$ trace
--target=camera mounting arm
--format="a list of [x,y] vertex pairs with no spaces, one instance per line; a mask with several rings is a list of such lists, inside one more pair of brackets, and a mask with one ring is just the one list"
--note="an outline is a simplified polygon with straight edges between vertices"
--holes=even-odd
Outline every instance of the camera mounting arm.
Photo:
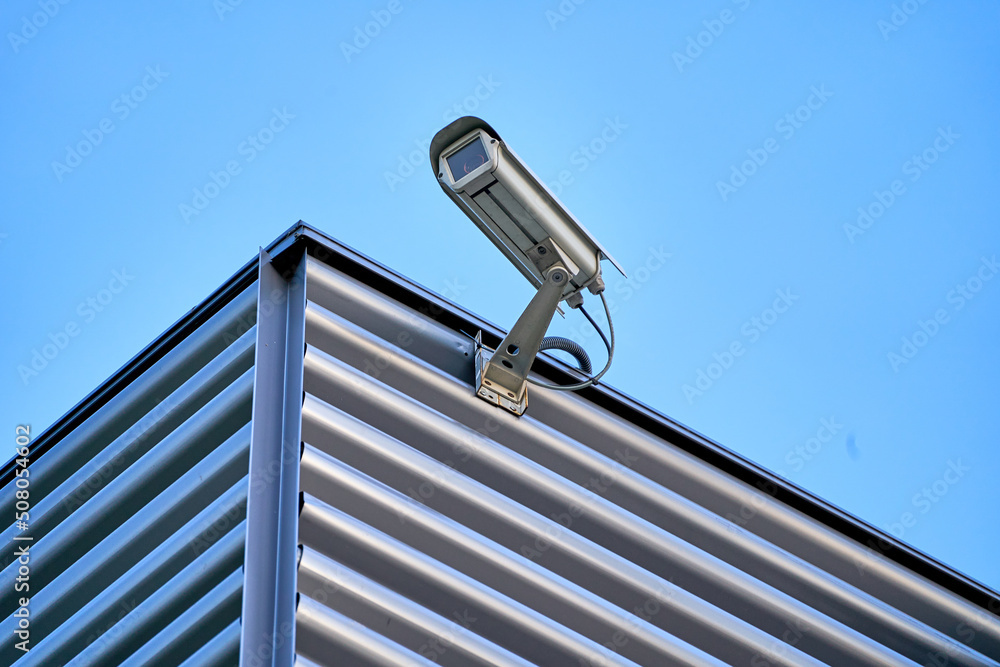
[[562,263],[554,263],[548,267],[544,281],[530,303],[489,360],[485,359],[485,349],[477,345],[476,370],[477,395],[486,401],[507,409],[520,417],[527,408],[527,377],[552,318],[561,300],[570,274]]

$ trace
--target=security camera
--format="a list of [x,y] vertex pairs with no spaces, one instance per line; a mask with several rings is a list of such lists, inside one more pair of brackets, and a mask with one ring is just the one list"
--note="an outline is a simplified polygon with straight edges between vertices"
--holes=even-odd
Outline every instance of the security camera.
[[557,262],[561,262],[570,275],[563,288],[562,296],[571,307],[578,307],[582,302],[581,290],[586,286],[595,295],[604,290],[600,262],[606,258],[621,272],[620,266],[533,173],[487,123],[476,117],[462,117],[435,134],[430,146],[430,157],[440,185],[449,196],[536,288],[543,284],[545,273]]
[[[476,373],[477,395],[520,416],[527,409],[527,383],[543,384],[527,377],[539,349],[559,348],[571,352],[580,362],[581,368],[589,373],[590,363],[583,349],[569,340],[543,337],[561,301],[581,310],[598,331],[608,350],[608,363],[600,373],[577,385],[542,385],[550,388],[575,390],[594,384],[607,372],[613,358],[614,335],[601,272],[601,260],[608,259],[624,276],[624,271],[486,122],[476,117],[461,117],[437,133],[430,144],[430,160],[442,189],[539,291],[494,353],[487,359],[481,343],[481,332],[477,337]],[[611,342],[582,307],[584,287],[602,299],[609,324]]]

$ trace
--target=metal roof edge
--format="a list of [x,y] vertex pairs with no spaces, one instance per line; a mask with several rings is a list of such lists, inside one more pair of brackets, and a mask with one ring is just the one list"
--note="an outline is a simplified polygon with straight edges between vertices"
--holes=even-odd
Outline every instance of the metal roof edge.
[[[981,583],[755,463],[750,460],[613,387],[601,384],[578,392],[580,396],[643,429],[673,443],[686,452],[726,472],[855,541],[878,551],[882,556],[934,582],[949,591],[1000,617],[1000,594]],[[297,249],[305,246],[310,255],[395,300],[425,314],[446,327],[472,335],[482,329],[485,343],[495,348],[506,333],[497,326],[300,220],[264,248],[281,274],[298,259]],[[194,307],[32,441],[32,458],[44,454],[52,445],[79,425],[256,279],[259,259],[255,256],[202,302]],[[540,355],[532,369],[552,382],[566,383],[580,380],[573,368],[553,357]],[[14,458],[0,468],[0,484],[7,485],[14,473]]]
[[[757,464],[749,459],[617,389],[602,383],[575,393],[639,427],[675,444],[688,453],[726,472],[857,542],[876,551],[886,558],[919,574],[995,615],[1000,617],[1000,593],[937,559],[902,542],[886,532]],[[360,280],[365,284],[431,317],[443,325],[472,335],[477,330],[483,330],[485,343],[493,347],[499,344],[506,332],[472,312],[342,243],[310,225],[303,223],[294,236],[306,241],[313,257]],[[573,368],[554,357],[539,355],[532,370],[549,380],[559,383],[576,382],[580,379]],[[324,246],[355,266],[350,267],[330,261],[321,253]]]
[[[31,458],[35,459],[50,449],[52,445],[78,426],[174,347],[192,331],[206,321],[257,279],[258,258],[256,256],[236,272],[204,300],[183,315],[154,340],[142,349],[97,387],[31,441]],[[0,469],[0,486],[7,484],[13,478],[16,455],[6,461]],[[300,220],[284,232],[265,249],[269,251],[278,246],[304,224]]]

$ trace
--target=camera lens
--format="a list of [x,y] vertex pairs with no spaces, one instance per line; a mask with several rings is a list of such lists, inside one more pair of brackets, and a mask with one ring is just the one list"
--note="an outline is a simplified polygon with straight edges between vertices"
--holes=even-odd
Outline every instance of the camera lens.
[[477,155],[470,158],[465,162],[464,167],[464,171],[466,174],[470,173],[480,166],[485,163],[485,159]]
[[473,141],[460,148],[451,155],[446,158],[450,169],[455,180],[458,181],[484,164],[488,162],[490,158],[480,137],[476,137]]

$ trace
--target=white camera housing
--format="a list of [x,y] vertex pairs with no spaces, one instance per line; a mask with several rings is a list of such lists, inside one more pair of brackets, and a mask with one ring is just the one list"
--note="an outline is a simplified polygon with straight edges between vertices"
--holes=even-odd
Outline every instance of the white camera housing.
[[441,187],[498,248],[537,289],[544,283],[546,270],[559,262],[571,273],[561,297],[575,307],[583,301],[579,293],[585,286],[598,295],[604,288],[600,264],[602,259],[607,259],[624,274],[620,266],[503,141],[492,127],[479,118],[468,116],[454,121],[435,135],[430,146],[430,159]]

